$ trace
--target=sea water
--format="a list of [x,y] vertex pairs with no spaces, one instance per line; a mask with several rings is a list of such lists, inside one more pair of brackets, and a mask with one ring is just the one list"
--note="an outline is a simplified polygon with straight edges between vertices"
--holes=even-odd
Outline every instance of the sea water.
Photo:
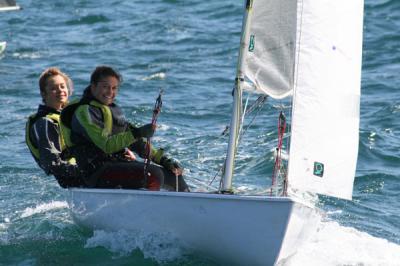
[[[116,67],[124,77],[118,101],[129,120],[142,124],[150,122],[154,101],[160,88],[165,89],[164,104],[154,142],[156,146],[163,147],[185,167],[187,179],[194,190],[205,189],[203,183],[208,184],[218,172],[223,161],[228,139],[220,135],[229,123],[232,99],[231,94],[235,72],[242,18],[242,1],[232,0],[203,1],[199,0],[105,1],[20,0],[23,11],[0,13],[0,41],[7,41],[7,48],[0,58],[0,265],[219,265],[210,259],[184,250],[177,239],[169,235],[154,235],[144,232],[87,230],[76,225],[69,214],[65,190],[60,189],[53,177],[45,175],[35,164],[24,143],[24,126],[27,116],[34,112],[40,102],[38,76],[45,67],[57,66],[70,75],[75,85],[75,96],[79,96],[88,84],[90,74],[96,65],[105,64]],[[399,94],[400,50],[400,2],[396,0],[365,0],[365,6],[360,138],[360,144],[353,202],[320,196],[320,207],[326,213],[317,231],[295,256],[284,262],[284,265],[400,265],[400,202],[398,194],[400,190],[400,98]],[[277,106],[286,104],[272,101],[266,104],[241,142],[236,170],[235,186],[246,192],[255,192],[270,185],[270,175],[273,165],[273,153],[276,142]],[[218,179],[211,186],[219,186]]]

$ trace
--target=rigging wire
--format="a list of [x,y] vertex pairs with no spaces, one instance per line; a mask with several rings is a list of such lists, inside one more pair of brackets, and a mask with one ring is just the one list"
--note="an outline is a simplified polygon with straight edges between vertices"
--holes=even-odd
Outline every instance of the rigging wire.
[[[249,92],[244,109],[241,116],[242,116],[241,121],[242,121],[239,132],[237,141],[239,145],[242,138],[247,131],[251,126],[262,109],[268,97],[267,95],[260,95],[254,103],[248,108],[247,109],[249,98],[250,98],[250,94]],[[245,116],[246,116],[252,113],[254,111],[256,111],[249,123],[243,131],[244,120]],[[222,171],[224,167],[226,162],[224,160],[224,162],[213,177],[209,183],[210,187],[216,178]],[[226,126],[220,137],[221,138],[228,135],[229,130],[229,126]],[[221,178],[219,183],[220,187],[222,183],[222,178]],[[236,149],[238,148],[238,145],[236,145]],[[236,152],[237,150],[235,150],[235,154]]]

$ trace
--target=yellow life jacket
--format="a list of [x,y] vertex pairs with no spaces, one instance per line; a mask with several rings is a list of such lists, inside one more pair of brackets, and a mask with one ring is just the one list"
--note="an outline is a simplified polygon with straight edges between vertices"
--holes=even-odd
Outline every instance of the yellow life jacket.
[[112,117],[112,113],[109,107],[105,105],[99,103],[93,100],[89,102],[80,100],[82,101],[77,100],[72,102],[63,109],[61,113],[60,124],[60,130],[66,146],[69,148],[75,146],[71,139],[71,124],[73,115],[79,106],[88,104],[99,108],[102,112],[104,120],[104,124],[103,135],[107,136],[111,135],[112,131],[113,124]]
[[[66,146],[67,148],[71,148],[75,145],[71,139],[71,128],[72,118],[77,108],[83,105],[90,105],[96,107],[100,109],[102,113],[104,126],[102,133],[103,136],[110,136],[112,133],[113,125],[113,121],[112,112],[109,106],[104,105],[94,100],[89,101],[84,99],[79,100],[75,100],[65,107],[63,109],[61,113],[60,122],[60,130]],[[156,149],[151,148],[152,150],[151,154],[152,160],[156,163],[160,164],[162,158],[164,154],[164,150],[162,149],[154,150]]]
[[[29,117],[27,122],[26,125],[25,132],[26,130],[25,139],[26,143],[30,151],[34,157],[38,160],[40,160],[40,155],[38,147],[32,143],[30,133],[33,125],[39,118],[44,117],[45,117],[53,121],[55,124],[60,125],[60,114],[54,113],[50,113],[44,116],[39,116],[37,113],[30,116]],[[61,151],[65,150],[67,146],[66,146],[63,138],[60,134],[59,139],[59,140]],[[71,164],[75,164],[76,162],[74,158],[70,158],[66,160]]]

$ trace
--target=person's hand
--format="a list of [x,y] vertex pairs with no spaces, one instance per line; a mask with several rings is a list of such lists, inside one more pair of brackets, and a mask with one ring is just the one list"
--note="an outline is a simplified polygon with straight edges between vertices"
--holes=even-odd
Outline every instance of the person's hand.
[[163,166],[167,169],[169,170],[177,176],[182,175],[183,173],[183,168],[181,168],[179,164],[175,161],[171,159],[166,159],[164,160],[163,161]]
[[183,175],[183,169],[179,167],[178,168],[174,168],[170,170],[177,176]]
[[136,156],[134,154],[130,149],[126,148],[125,149],[124,153],[125,159],[126,159],[130,161],[134,161],[136,160]]
[[147,124],[141,127],[137,127],[131,126],[131,131],[135,138],[150,138],[154,135],[155,129],[155,127],[151,124]]

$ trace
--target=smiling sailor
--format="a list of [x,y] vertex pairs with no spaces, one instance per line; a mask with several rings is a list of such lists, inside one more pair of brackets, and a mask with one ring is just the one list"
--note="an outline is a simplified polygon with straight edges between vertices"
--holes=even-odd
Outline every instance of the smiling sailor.
[[72,94],[72,81],[68,76],[57,68],[52,67],[47,69],[40,75],[39,82],[40,93],[42,97],[43,104],[40,104],[36,113],[30,116],[26,124],[26,143],[32,155],[39,166],[44,170],[47,175],[53,174],[61,187],[81,186],[83,184],[80,177],[80,173],[74,159],[66,151],[64,141],[60,134],[59,122],[60,118],[60,113],[63,107],[67,104],[69,96]]
[[137,128],[126,120],[120,107],[116,105],[114,101],[118,93],[122,77],[119,73],[109,66],[98,66],[91,75],[90,84],[86,89],[80,101],[66,107],[61,114],[61,121],[62,133],[69,150],[76,159],[80,169],[84,175],[85,186],[101,188],[129,188],[133,189],[144,188],[151,190],[158,190],[162,188],[174,191],[178,176],[178,191],[188,191],[188,187],[182,176],[183,170],[176,161],[166,156],[163,150],[151,148],[150,158],[153,163],[149,165],[146,177],[144,173],[144,163],[137,161],[135,157],[130,151],[136,152],[140,157],[144,157],[146,143],[144,139],[152,137],[154,133],[154,128],[151,123]]

